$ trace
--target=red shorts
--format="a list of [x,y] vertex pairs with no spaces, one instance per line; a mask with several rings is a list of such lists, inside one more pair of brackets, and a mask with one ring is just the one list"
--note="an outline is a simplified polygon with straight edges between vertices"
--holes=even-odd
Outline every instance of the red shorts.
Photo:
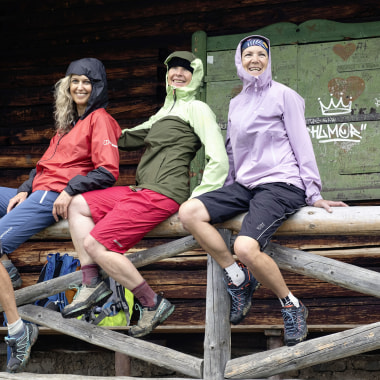
[[173,200],[163,195],[151,190],[143,189],[136,191],[126,186],[117,186],[105,189],[91,191],[82,194],[89,206],[95,226],[90,233],[94,238],[108,249],[115,252],[124,253],[137,243],[150,231],[160,223],[179,210],[179,204]]

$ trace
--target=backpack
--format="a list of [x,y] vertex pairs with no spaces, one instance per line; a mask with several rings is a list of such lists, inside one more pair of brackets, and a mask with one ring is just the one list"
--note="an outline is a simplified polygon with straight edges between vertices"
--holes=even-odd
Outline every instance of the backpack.
[[[69,255],[67,253],[62,256],[58,253],[50,253],[47,257],[47,261],[42,269],[37,283],[45,281],[68,274],[80,269],[80,261]],[[57,311],[61,311],[65,306],[71,302],[75,293],[75,290],[67,290],[37,301],[33,304],[44,307]]]
[[97,306],[83,315],[76,318],[100,326],[128,326],[132,315],[134,302],[134,296],[132,292],[127,289],[110,277],[109,277],[104,280],[113,292],[109,298],[105,302],[102,306]]

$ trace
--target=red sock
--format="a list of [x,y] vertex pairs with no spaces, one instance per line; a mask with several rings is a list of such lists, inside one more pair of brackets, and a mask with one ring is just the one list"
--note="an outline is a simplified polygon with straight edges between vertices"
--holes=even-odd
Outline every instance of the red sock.
[[157,295],[150,287],[145,280],[142,283],[132,290],[132,292],[139,301],[143,307],[153,307],[156,305],[157,299]]
[[82,284],[85,285],[91,285],[93,281],[91,280],[98,278],[99,276],[99,269],[97,264],[91,264],[89,265],[85,265],[81,267],[82,273]]

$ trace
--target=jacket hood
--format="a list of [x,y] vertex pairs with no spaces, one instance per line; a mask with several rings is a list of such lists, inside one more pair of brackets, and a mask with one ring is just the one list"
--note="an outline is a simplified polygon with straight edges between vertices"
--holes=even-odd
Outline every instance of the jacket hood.
[[108,104],[108,93],[106,73],[104,66],[101,61],[95,58],[84,58],[79,60],[73,61],[69,66],[66,72],[66,76],[74,74],[77,75],[85,75],[91,82],[92,86],[92,90],[86,109],[84,113],[79,119],[83,119],[87,116],[92,112],[99,108],[106,108]]
[[[204,73],[202,61],[190,52],[186,51],[178,51],[169,55],[164,62],[167,68],[166,80],[166,84],[167,96],[173,98],[173,94],[175,91],[177,99],[178,98],[184,99],[188,100],[195,97],[198,91],[201,86]],[[184,87],[180,87],[170,86],[168,83],[168,62],[175,57],[178,57],[189,61],[190,65],[193,69],[192,79],[188,85]]]
[[[253,86],[256,88],[262,88],[271,85],[272,78],[271,61],[270,40],[268,38],[258,35],[252,35],[248,36],[241,40],[237,47],[235,55],[235,63],[237,70],[237,74],[243,83],[243,89],[246,89],[248,87]],[[267,43],[269,50],[268,64],[266,69],[263,73],[256,77],[251,75],[243,68],[242,63],[241,54],[242,56],[241,47],[243,42],[250,38],[259,38],[263,40]]]

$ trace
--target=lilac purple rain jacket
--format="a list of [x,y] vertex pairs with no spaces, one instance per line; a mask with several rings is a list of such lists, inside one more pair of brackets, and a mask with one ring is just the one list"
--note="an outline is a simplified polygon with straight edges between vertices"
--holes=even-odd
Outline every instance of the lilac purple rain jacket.
[[[226,147],[229,159],[230,169],[225,185],[231,184],[235,181],[250,189],[265,183],[281,182],[290,183],[306,191],[306,204],[311,205],[321,198],[321,181],[310,137],[306,127],[304,112],[304,100],[298,93],[284,85],[272,80],[271,63],[271,53],[269,53],[269,61],[266,70],[260,75],[256,77],[252,76],[243,68],[241,60],[241,46],[242,40],[238,45],[235,56],[235,64],[237,68],[237,73],[243,83],[243,89],[236,97],[231,100],[229,108]],[[267,38],[260,36],[250,36],[264,39],[270,47],[270,42]]]

